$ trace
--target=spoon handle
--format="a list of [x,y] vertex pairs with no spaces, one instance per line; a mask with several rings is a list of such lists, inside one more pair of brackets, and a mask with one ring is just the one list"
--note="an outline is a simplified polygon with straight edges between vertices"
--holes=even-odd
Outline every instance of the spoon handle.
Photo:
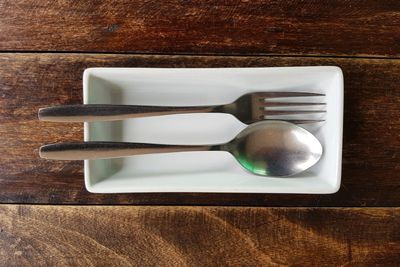
[[122,120],[128,118],[135,118],[142,117],[166,115],[188,113],[204,113],[216,111],[221,106],[193,106],[185,107],[163,106],[150,106],[128,105],[95,104],[83,104],[79,105],[71,105],[53,106],[39,109],[38,116],[41,121],[66,122],[84,122],[99,121]]
[[207,146],[198,146],[170,145],[150,144],[138,143],[116,142],[103,142],[91,141],[89,142],[63,143],[50,144],[42,146],[39,151],[40,157],[45,159],[68,160],[84,160],[93,159],[116,158],[128,156],[156,153],[165,153],[191,151],[200,151],[221,150],[221,145]]

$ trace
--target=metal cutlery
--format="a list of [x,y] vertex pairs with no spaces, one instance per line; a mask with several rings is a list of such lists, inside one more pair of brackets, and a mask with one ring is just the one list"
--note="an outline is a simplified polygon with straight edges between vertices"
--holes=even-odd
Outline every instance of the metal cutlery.
[[322,154],[322,146],[316,137],[306,130],[298,126],[288,122],[282,121],[262,121],[250,125],[237,135],[234,139],[227,143],[223,144],[200,146],[165,145],[136,143],[114,142],[97,142],[63,143],[45,145],[40,148],[40,156],[43,158],[65,160],[79,160],[109,158],[113,158],[154,153],[165,153],[191,151],[225,151],[231,153],[236,159],[246,170],[259,175],[280,177],[293,175],[303,171],[314,165],[320,158]]
[[[151,106],[129,105],[94,104],[68,105],[48,107],[39,109],[38,116],[41,121],[68,122],[86,122],[99,121],[122,120],[128,118],[133,118],[188,113],[227,113],[233,115],[242,122],[248,124],[260,121],[274,119],[272,116],[279,115],[288,115],[318,113],[325,113],[325,103],[321,102],[293,102],[285,101],[281,102],[269,101],[275,98],[310,97],[325,96],[325,94],[304,92],[254,92],[242,96],[232,103],[224,105],[206,106]],[[294,123],[308,123],[322,121],[320,120],[311,119],[307,120],[286,120]],[[295,108],[282,110],[280,107],[304,107],[301,109]],[[315,109],[303,109],[314,106],[321,106],[321,108]]]

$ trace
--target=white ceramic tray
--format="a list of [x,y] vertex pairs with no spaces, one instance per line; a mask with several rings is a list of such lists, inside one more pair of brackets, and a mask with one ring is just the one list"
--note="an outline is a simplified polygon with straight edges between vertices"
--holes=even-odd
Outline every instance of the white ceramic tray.
[[[267,193],[304,193],[323,194],[336,192],[340,188],[341,172],[343,114],[343,76],[340,68],[331,66],[316,67],[246,68],[93,68],[85,70],[83,78],[83,87],[84,103],[101,104],[176,105],[181,106],[223,104],[231,102],[245,93],[259,91],[294,91],[319,92],[327,94],[324,99],[312,99],[326,102],[326,114],[277,116],[276,119],[295,118],[324,118],[325,122],[302,126],[315,134],[324,147],[323,157],[316,165],[299,175],[288,178],[263,177],[252,174],[243,169],[228,152],[191,152],[147,155],[113,159],[85,161],[85,184],[88,191],[95,193],[159,192],[226,192]],[[110,141],[147,142],[171,144],[208,144],[228,142],[246,126],[230,114],[183,114],[158,117],[131,119],[120,121],[84,123],[84,141]],[[295,100],[309,101],[309,97]]]

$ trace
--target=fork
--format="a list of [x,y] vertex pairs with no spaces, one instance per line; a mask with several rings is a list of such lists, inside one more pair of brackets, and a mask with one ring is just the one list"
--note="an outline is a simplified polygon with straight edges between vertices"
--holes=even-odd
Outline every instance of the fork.
[[[326,96],[325,94],[305,92],[256,92],[246,94],[240,97],[232,103],[223,105],[203,106],[150,106],[130,105],[96,104],[67,105],[47,107],[39,109],[38,116],[41,121],[66,122],[88,122],[101,121],[122,120],[128,118],[134,118],[165,115],[189,113],[227,113],[232,115],[244,123],[248,124],[263,120],[273,120],[272,116],[279,115],[288,115],[318,113],[326,113],[325,109],[310,109],[306,110],[298,109],[289,110],[275,109],[268,109],[269,107],[324,106],[327,104],[320,102],[277,102],[268,100],[275,98],[308,97]],[[285,120],[297,124],[324,121],[322,120],[308,119],[310,120]]]

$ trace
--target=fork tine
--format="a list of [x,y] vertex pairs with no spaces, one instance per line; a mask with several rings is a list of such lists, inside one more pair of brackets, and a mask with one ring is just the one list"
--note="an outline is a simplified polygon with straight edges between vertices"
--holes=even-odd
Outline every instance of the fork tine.
[[[285,121],[295,124],[307,124],[323,122],[326,120],[322,119],[318,119],[317,121],[317,119],[313,120],[315,119],[303,120],[296,120],[288,119],[290,120],[285,119],[284,121]],[[264,119],[264,120],[268,121],[272,121],[277,119],[266,119],[268,118]]]
[[301,92],[256,92],[255,95],[260,98],[272,98],[291,97],[308,97],[321,96],[325,96],[325,94],[319,93]]
[[265,99],[260,99],[261,102],[262,100],[261,106],[276,107],[278,107],[283,106],[281,107],[288,106],[305,106],[326,105],[326,103],[322,103],[318,102],[319,103],[307,102],[267,102],[263,100]]
[[279,115],[286,115],[301,114],[320,113],[326,113],[326,110],[266,110],[262,108],[262,114],[266,116]]

